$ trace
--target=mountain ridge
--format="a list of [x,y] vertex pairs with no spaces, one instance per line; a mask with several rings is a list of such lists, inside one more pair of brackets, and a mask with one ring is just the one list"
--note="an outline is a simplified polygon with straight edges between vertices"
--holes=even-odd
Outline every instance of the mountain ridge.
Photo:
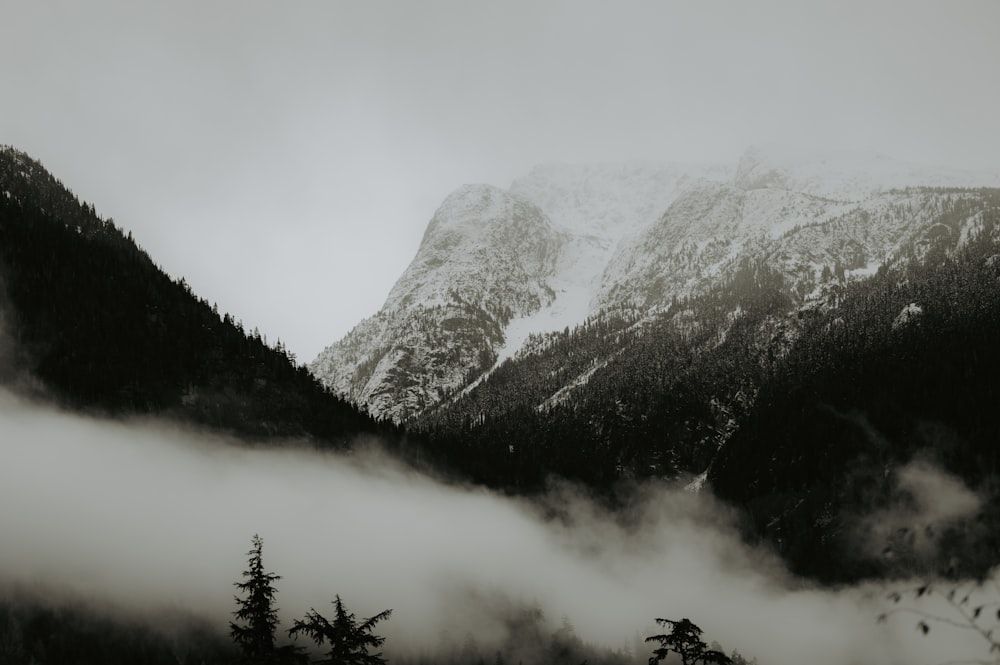
[[[516,355],[529,337],[570,328],[607,309],[651,311],[668,306],[673,299],[704,290],[733,271],[741,256],[760,255],[796,228],[825,225],[862,205],[877,219],[875,199],[889,200],[899,187],[955,183],[1000,185],[1000,175],[914,167],[881,156],[846,153],[815,157],[806,152],[752,146],[735,165],[622,164],[537,166],[506,190],[486,185],[460,187],[447,197],[430,222],[418,252],[377,314],[320,353],[309,367],[324,384],[378,416],[402,421],[483,379],[503,361]],[[823,251],[785,243],[795,254],[784,262],[806,293],[816,288],[824,271],[873,271],[901,241],[901,228],[891,237],[853,225],[850,237],[840,238]],[[406,334],[419,318],[423,329],[441,328],[446,317],[414,308],[408,316],[402,303],[465,308],[464,321],[478,332],[474,353],[461,354],[451,368],[422,350],[419,354],[433,368],[423,374],[416,365],[405,370],[406,396],[402,404],[373,394],[400,396],[389,375],[400,376],[399,363],[412,358],[414,348],[452,344]],[[517,261],[498,259],[510,250],[511,235],[490,237],[484,229],[517,224],[514,207],[533,211],[536,226],[513,234],[536,239],[549,263],[530,277],[507,268]],[[507,208],[457,207],[453,204],[480,188],[507,202]],[[426,243],[448,225],[464,228],[462,246],[450,245],[447,252]],[[378,371],[359,376],[362,362],[379,355]],[[522,295],[528,291],[536,295],[527,302]],[[467,235],[479,228],[478,238]]]

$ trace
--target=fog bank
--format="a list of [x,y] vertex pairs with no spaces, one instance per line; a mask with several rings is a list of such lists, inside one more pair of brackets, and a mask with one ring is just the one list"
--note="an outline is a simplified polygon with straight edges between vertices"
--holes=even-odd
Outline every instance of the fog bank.
[[[389,639],[385,649],[432,649],[443,637],[503,638],[493,599],[538,604],[553,623],[566,616],[583,639],[618,649],[636,634],[651,635],[653,617],[690,618],[705,630],[705,637],[765,663],[930,663],[986,654],[961,631],[942,627],[924,638],[907,617],[876,623],[885,603],[885,589],[871,587],[829,591],[792,579],[768,551],[742,545],[728,513],[707,496],[650,486],[641,491],[623,514],[610,515],[569,488],[553,488],[546,507],[498,496],[484,490],[446,486],[411,471],[377,452],[336,455],[300,449],[251,449],[223,439],[160,422],[120,423],[88,418],[25,402],[0,390],[0,581],[59,588],[144,611],[163,607],[196,612],[223,627],[232,615],[234,582],[240,579],[253,533],[264,537],[264,567],[279,574],[277,602],[285,629],[312,606],[325,613],[335,593],[360,617],[393,608],[392,619],[378,627]],[[926,487],[930,475],[921,467],[906,478],[914,486]]]

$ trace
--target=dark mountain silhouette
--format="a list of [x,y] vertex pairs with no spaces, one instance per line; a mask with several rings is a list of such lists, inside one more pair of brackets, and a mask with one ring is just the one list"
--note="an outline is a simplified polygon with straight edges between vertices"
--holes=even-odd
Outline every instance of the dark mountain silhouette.
[[329,447],[345,445],[358,434],[379,433],[394,436],[395,429],[377,423],[321,386],[303,366],[296,366],[282,344],[268,345],[257,330],[250,331],[194,294],[184,281],[170,279],[127,233],[80,200],[32,158],[8,146],[0,150],[0,314],[4,334],[3,371],[7,383],[57,399],[73,407],[118,416],[138,414],[163,415],[260,440],[301,437]]

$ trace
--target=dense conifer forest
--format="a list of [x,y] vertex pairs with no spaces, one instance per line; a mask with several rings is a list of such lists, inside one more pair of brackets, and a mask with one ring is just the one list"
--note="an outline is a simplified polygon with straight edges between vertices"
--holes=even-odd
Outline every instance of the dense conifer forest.
[[[753,531],[776,543],[799,573],[831,581],[917,572],[922,567],[957,576],[982,574],[996,562],[1000,516],[996,507],[1000,426],[996,413],[1000,359],[996,333],[1000,330],[1000,259],[1000,194],[991,190],[981,233],[960,248],[940,243],[927,247],[924,259],[886,267],[870,279],[842,287],[837,308],[806,315],[798,341],[762,381],[755,404],[714,462],[709,478],[716,493],[744,507],[755,520]],[[934,562],[918,561],[912,546],[914,524],[877,557],[859,561],[849,555],[853,519],[891,502],[898,467],[914,459],[928,461],[956,476],[987,498],[982,512],[973,519],[951,525]],[[955,240],[959,234],[944,232],[940,237]]]
[[[686,482],[704,471],[714,491],[747,512],[747,537],[772,541],[798,573],[833,583],[926,570],[901,543],[895,556],[858,558],[846,544],[858,536],[846,527],[866,509],[888,505],[895,485],[894,469],[916,458],[926,458],[988,496],[996,496],[998,422],[995,416],[1000,359],[995,339],[1000,326],[1000,193],[995,190],[953,190],[929,233],[868,279],[844,280],[839,265],[824,273],[823,299],[805,304],[785,287],[781,276],[765,262],[744,264],[728,284],[674,304],[661,313],[607,312],[570,331],[535,340],[539,353],[504,363],[477,388],[420,417],[413,426],[428,436],[432,449],[479,481],[515,492],[541,492],[553,473],[614,496],[617,487],[642,479],[675,479]],[[990,508],[973,523],[957,526],[937,564],[954,575],[984,572],[993,562],[999,516]],[[978,213],[978,232],[960,244],[960,222]],[[571,378],[582,377],[580,389],[550,396]]]
[[100,218],[92,205],[82,202],[34,160],[11,148],[0,149],[0,286],[3,308],[3,331],[10,339],[3,369],[9,381],[38,380],[34,387],[73,407],[114,415],[163,415],[258,440],[304,437],[324,446],[346,446],[358,434],[380,434],[391,440],[398,434],[392,426],[377,423],[324,389],[278,340],[270,344],[266,337],[196,296],[183,279],[170,279],[135,241],[111,220]]

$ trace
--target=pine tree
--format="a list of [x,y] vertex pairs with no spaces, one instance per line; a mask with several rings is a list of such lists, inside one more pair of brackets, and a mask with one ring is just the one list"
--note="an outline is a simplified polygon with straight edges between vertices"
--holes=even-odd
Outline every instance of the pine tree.
[[325,641],[330,647],[326,659],[314,662],[323,665],[385,665],[386,660],[381,653],[368,654],[369,648],[376,649],[384,643],[385,638],[374,634],[373,629],[378,622],[389,618],[393,610],[387,610],[358,623],[354,614],[347,611],[338,594],[333,602],[336,614],[331,622],[312,608],[303,620],[296,620],[293,626],[288,632],[290,637],[296,637],[301,632],[321,647]]
[[279,621],[274,601],[276,590],[273,583],[282,577],[265,571],[262,562],[262,539],[256,533],[252,539],[252,548],[248,553],[248,569],[243,572],[244,581],[233,583],[244,594],[246,598],[235,597],[238,608],[233,614],[241,624],[230,622],[230,635],[242,652],[246,663],[266,663],[275,661],[275,630]]
[[649,660],[649,665],[655,665],[672,651],[680,656],[683,665],[713,664],[722,665],[730,665],[732,660],[719,650],[709,649],[701,639],[702,630],[687,618],[676,621],[667,619],[657,618],[656,622],[664,627],[670,627],[670,632],[665,634],[657,635],[646,638],[646,642],[659,642],[661,646],[653,651],[654,655]]

